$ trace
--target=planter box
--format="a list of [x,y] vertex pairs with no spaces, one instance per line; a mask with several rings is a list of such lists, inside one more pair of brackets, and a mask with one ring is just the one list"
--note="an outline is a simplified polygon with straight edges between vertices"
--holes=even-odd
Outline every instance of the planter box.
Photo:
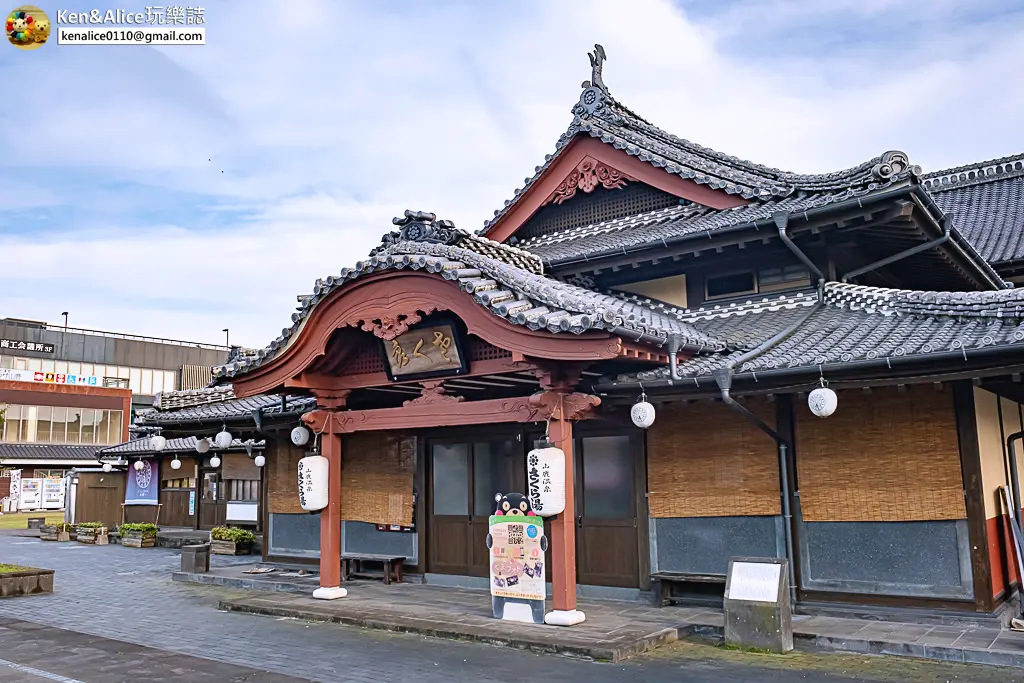
[[228,555],[249,555],[251,551],[251,544],[236,544],[235,542],[223,540],[211,540],[211,551],[213,554]]
[[88,544],[105,545],[109,543],[108,530],[104,527],[95,528],[83,527],[77,527],[77,539],[79,543]]
[[39,528],[41,540],[48,541],[59,541],[66,542],[71,540],[70,533],[66,531],[58,532],[56,525],[45,525]]
[[24,571],[8,573],[0,573],[0,598],[34,594],[53,593],[54,570],[28,568]]
[[156,534],[143,535],[142,532],[128,532],[120,536],[121,543],[124,547],[145,548],[150,548],[155,547],[156,541]]

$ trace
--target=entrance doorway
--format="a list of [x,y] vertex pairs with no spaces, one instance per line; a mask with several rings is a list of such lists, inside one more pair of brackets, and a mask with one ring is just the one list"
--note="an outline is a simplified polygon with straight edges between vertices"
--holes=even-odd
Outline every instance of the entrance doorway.
[[201,467],[199,471],[199,487],[200,493],[197,520],[198,528],[202,530],[209,530],[216,526],[223,526],[226,521],[226,494],[224,482],[222,481],[220,468],[213,468]]
[[488,438],[457,440],[428,440],[428,469],[430,498],[427,503],[430,514],[428,572],[487,577],[489,555],[486,545],[489,516],[496,510],[495,493],[521,492],[525,490],[525,455],[521,434],[506,438]]

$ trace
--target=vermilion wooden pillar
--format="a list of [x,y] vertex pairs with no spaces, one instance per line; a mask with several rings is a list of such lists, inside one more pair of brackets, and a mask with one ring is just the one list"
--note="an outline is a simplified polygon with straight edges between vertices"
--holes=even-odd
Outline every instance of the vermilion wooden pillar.
[[[572,423],[564,419],[562,410],[557,410],[558,417],[551,420],[549,428],[549,441],[565,453],[565,510],[551,520],[551,537],[553,600],[554,611],[571,612],[576,610],[577,603],[576,596],[575,513],[574,492],[574,464]],[[559,403],[563,402],[559,396]]]
[[327,600],[345,597],[347,590],[341,587],[341,478],[342,444],[341,434],[332,434],[329,428],[322,436],[322,453],[329,461],[328,482],[328,490],[329,500],[328,507],[321,511],[320,552],[320,588],[314,591],[313,597]]

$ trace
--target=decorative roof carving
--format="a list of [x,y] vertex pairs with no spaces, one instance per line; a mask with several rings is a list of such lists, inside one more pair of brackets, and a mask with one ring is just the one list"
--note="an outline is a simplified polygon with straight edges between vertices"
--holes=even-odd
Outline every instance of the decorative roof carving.
[[574,196],[578,189],[589,194],[599,186],[609,189],[620,189],[626,186],[628,180],[636,183],[636,179],[587,155],[546,200],[545,204],[549,203],[560,204]]

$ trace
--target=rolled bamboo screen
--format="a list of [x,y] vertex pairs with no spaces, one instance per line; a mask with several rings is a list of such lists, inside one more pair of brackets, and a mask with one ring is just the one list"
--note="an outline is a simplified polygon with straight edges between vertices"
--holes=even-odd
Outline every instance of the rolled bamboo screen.
[[253,460],[249,458],[247,454],[241,453],[228,453],[223,456],[222,472],[223,478],[227,480],[256,480],[260,479],[260,468],[256,466]]
[[951,392],[936,392],[930,387],[912,388],[902,395],[895,388],[875,389],[869,394],[857,391],[844,391],[839,394],[838,409],[829,418],[817,418],[803,405],[796,405],[796,459],[802,516],[805,521],[908,521],[961,519],[966,517],[956,423]]
[[416,437],[385,432],[363,432],[346,436],[342,449],[342,471],[341,514],[342,520],[367,522],[378,524],[411,525],[413,521],[413,495],[416,455]]
[[[777,452],[773,440],[733,410],[721,403],[695,402],[687,404],[668,404],[658,409],[657,420],[648,432],[648,499],[651,516],[656,518],[730,516],[757,516],[781,514]],[[763,398],[746,402],[746,406],[770,425],[775,423],[775,407]]]
[[287,514],[309,514],[301,508],[298,490],[298,461],[307,454],[304,449],[293,446],[290,442],[272,440],[268,439],[265,451],[267,472],[268,508],[270,513]]

